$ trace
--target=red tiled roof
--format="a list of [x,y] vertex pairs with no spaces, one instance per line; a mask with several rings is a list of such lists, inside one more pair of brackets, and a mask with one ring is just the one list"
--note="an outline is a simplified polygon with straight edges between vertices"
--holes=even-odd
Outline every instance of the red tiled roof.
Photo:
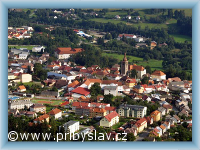
[[75,89],[70,92],[75,93],[86,96],[90,94],[90,91],[88,89],[80,87],[79,87]]
[[52,110],[48,113],[51,115],[54,115],[59,113],[62,112],[60,109],[56,108]]
[[83,106],[81,107],[88,106],[89,103],[79,102],[73,102],[72,106],[74,107]]
[[50,117],[49,116],[48,114],[45,114],[33,120],[36,121],[41,121]]
[[60,47],[56,49],[57,53],[60,54],[75,54],[83,51],[83,49],[81,48],[76,48],[72,49],[71,47],[61,47],[63,48]]
[[115,118],[117,116],[119,116],[117,112],[115,111],[112,112],[104,117],[110,122],[113,118]]
[[105,110],[114,111],[116,110],[116,108],[111,106],[112,107],[105,107]]
[[67,101],[63,103],[59,106],[64,106],[69,104],[69,101]]
[[22,85],[20,86],[19,87],[20,90],[26,89],[24,85]]
[[156,70],[156,71],[153,72],[152,75],[159,76],[167,75],[164,73],[164,72]]
[[160,112],[157,110],[156,110],[152,112],[151,115],[158,115]]
[[134,69],[138,71],[144,71],[145,68],[142,66],[138,66],[135,64],[133,65],[129,65],[129,70],[133,70]]

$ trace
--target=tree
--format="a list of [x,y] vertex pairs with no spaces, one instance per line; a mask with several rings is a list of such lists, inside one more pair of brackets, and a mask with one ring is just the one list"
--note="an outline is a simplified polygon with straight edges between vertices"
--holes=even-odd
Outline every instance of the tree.
[[96,95],[101,94],[101,88],[99,83],[95,83],[91,86],[90,90],[91,94],[91,96],[98,96]]
[[135,137],[133,133],[128,133],[127,136],[127,141],[135,141],[136,138]]
[[173,16],[173,10],[172,9],[168,9],[168,18],[170,18],[170,20]]
[[136,69],[132,69],[130,73],[130,77],[135,78],[137,78],[137,73]]
[[176,113],[174,111],[170,111],[170,115],[172,116]]
[[146,69],[146,73],[152,74],[150,73],[152,73],[151,68],[151,67],[147,65],[145,68]]
[[148,84],[149,80],[149,77],[147,77],[145,76],[141,81],[142,84]]
[[57,93],[58,89],[54,86],[53,87],[51,90],[52,91],[56,91]]

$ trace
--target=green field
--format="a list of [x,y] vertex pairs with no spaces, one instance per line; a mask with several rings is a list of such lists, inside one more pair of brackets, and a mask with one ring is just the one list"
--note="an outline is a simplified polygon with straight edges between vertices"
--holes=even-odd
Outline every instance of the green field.
[[36,47],[36,45],[8,45],[9,48],[18,48],[16,49],[23,48],[27,48],[28,50],[32,50],[33,47]]
[[122,23],[127,23],[124,21],[112,19],[96,18],[93,19],[89,19],[92,21],[104,23],[106,23],[110,22],[115,24]]
[[[39,101],[47,101],[52,103],[48,103],[53,106],[58,105],[59,105],[65,101],[61,100],[56,100],[42,99],[32,99],[31,101],[34,103],[39,103]],[[45,103],[44,102],[44,104],[45,104]]]
[[184,43],[186,40],[190,43],[192,43],[192,37],[187,36],[183,35],[173,34],[169,35],[175,38],[173,39],[177,42],[179,42]]
[[[103,56],[109,56],[110,57],[111,56],[119,60],[120,61],[122,61],[124,57],[124,55],[115,54],[113,53],[102,53]],[[143,61],[143,58],[133,56],[127,55],[127,57],[129,60],[129,62],[132,62],[133,60],[138,61]]]
[[[143,61],[143,58],[133,56],[127,55],[128,60],[131,64],[134,60],[137,65],[141,65],[145,67],[148,65],[149,66],[150,66],[152,71],[156,70],[154,69],[158,70],[162,70],[161,71],[163,70],[162,63],[164,61],[160,60],[157,60],[151,59],[148,61]],[[102,53],[103,56],[112,56],[117,59],[119,60],[120,63],[123,59],[124,57],[124,55],[115,54],[107,53]]]

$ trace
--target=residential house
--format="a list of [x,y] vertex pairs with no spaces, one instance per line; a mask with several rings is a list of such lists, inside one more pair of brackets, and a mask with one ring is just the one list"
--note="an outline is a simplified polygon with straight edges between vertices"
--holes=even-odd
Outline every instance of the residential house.
[[32,81],[32,75],[30,74],[20,74],[20,81],[23,83],[27,83]]
[[133,87],[133,91],[139,94],[144,93],[144,87],[140,85],[137,85]]
[[118,94],[118,89],[117,91],[118,87],[119,86],[105,86],[104,89],[104,95],[109,95],[110,94],[114,96],[117,96]]
[[153,41],[151,41],[150,46],[151,51],[153,48],[157,46],[157,42]]
[[37,116],[36,112],[30,111],[28,111],[24,114],[28,117],[32,117],[33,118],[37,117]]
[[158,111],[162,112],[161,113],[161,117],[165,115],[166,115],[167,110],[165,109],[167,108],[162,107],[158,107]]
[[108,112],[103,108],[92,108],[90,111],[90,117],[102,117],[106,116],[106,112]]
[[22,85],[18,87],[18,92],[26,92],[26,87],[23,85]]
[[57,119],[62,117],[62,111],[60,109],[56,108],[52,110],[48,113],[48,114],[56,119]]
[[166,74],[164,72],[158,70],[154,71],[151,75],[151,78],[154,80],[159,81],[166,80]]
[[49,115],[47,114],[45,114],[33,120],[34,123],[39,123],[37,122],[41,123],[44,123],[45,119],[48,124],[49,122]]
[[168,86],[169,89],[173,91],[177,91],[180,90],[185,87],[184,82],[182,81],[178,82],[170,82]]
[[109,114],[103,117],[100,121],[100,126],[105,127],[111,127],[117,123],[119,122],[119,116],[117,112],[115,111],[114,111]]
[[160,111],[157,110],[153,111],[150,115],[153,119],[153,120],[157,122],[158,120],[159,122],[161,118],[161,114]]
[[141,119],[137,121],[134,125],[135,129],[136,128],[138,133],[142,132],[146,127],[147,129],[147,120],[145,118],[141,118]]
[[30,111],[38,113],[38,112],[42,113],[46,113],[46,106],[42,104],[32,104],[34,105],[30,106]]

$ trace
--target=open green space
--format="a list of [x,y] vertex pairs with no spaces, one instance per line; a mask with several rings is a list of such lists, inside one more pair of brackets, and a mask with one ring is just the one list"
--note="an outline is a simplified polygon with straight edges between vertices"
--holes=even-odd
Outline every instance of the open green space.
[[192,37],[186,36],[184,35],[174,34],[169,35],[175,38],[173,39],[177,42],[184,43],[186,40],[190,43],[192,43]]
[[[103,56],[107,56],[111,57],[112,56],[114,58],[119,59],[117,60],[122,61],[124,57],[124,55],[117,54],[113,53],[102,53]],[[143,58],[133,56],[127,55],[127,58],[129,59],[129,63],[130,62],[134,61],[132,60],[137,61],[143,61]]]
[[122,126],[125,122],[119,122],[111,127],[113,128],[111,129],[115,130]]
[[[34,103],[41,103],[38,101],[47,101],[52,103],[49,103],[49,106],[50,105],[52,105],[53,106],[62,104],[64,101],[62,100],[56,100],[42,99],[37,99],[33,98],[31,101]],[[44,102],[43,104],[45,104]],[[48,103],[46,103],[47,105]]]
[[[143,58],[138,57],[134,56],[127,55],[128,61],[131,63],[134,61],[135,64],[144,66],[145,68],[147,65],[150,66],[152,71],[154,71],[156,68],[156,70],[160,70],[162,71],[163,69],[162,64],[163,60],[159,60],[151,59],[148,61],[143,61]],[[109,56],[109,57],[111,56],[119,60],[120,63],[123,59],[124,57],[124,55],[117,54],[113,53],[102,53],[103,56]]]
[[18,48],[16,49],[23,48],[27,48],[28,50],[32,50],[33,47],[36,47],[36,45],[8,45],[9,48]]

